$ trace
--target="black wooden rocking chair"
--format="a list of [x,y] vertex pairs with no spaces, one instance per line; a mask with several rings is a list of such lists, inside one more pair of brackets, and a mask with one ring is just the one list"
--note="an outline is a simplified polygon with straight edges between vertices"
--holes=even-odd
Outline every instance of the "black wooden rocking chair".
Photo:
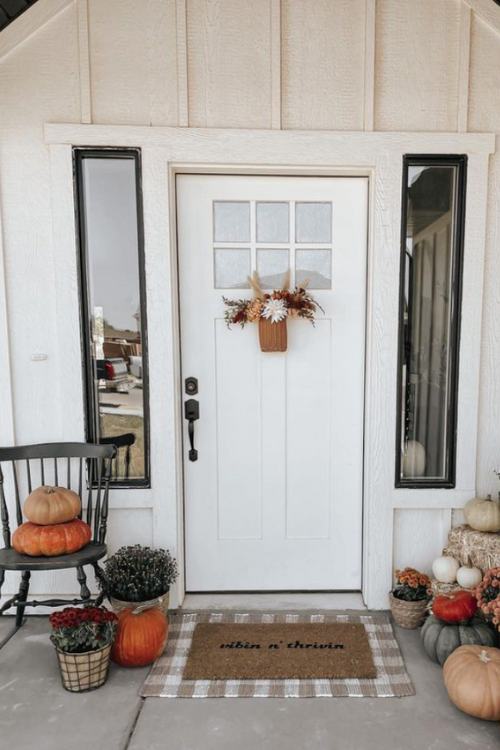
[[[109,485],[116,448],[113,444],[103,445],[83,443],[50,443],[46,444],[0,448],[0,509],[4,546],[0,551],[0,594],[6,571],[20,571],[22,575],[18,592],[0,607],[0,616],[11,607],[16,607],[16,617],[14,629],[0,642],[0,649],[24,623],[24,611],[26,607],[46,606],[55,607],[73,604],[101,604],[104,595],[102,591],[94,600],[88,587],[84,565],[91,565],[98,580],[104,584],[104,575],[98,561],[106,555],[105,539],[107,528]],[[54,557],[33,557],[16,552],[11,546],[11,535],[9,509],[14,510],[18,527],[23,522],[22,501],[36,486],[50,484],[72,489],[80,495],[82,502],[81,518],[89,524],[93,534],[91,542],[78,552]],[[54,599],[43,601],[27,600],[31,575],[35,571],[61,570],[75,567],[80,588],[80,599]],[[6,494],[12,495],[12,501],[8,504]]]

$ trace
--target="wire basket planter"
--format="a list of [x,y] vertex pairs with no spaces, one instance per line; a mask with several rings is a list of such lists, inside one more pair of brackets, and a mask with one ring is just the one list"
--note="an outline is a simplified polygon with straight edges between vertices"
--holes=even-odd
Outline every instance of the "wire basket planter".
[[70,692],[86,692],[94,690],[102,686],[106,681],[108,676],[110,660],[111,643],[99,649],[82,653],[68,653],[56,648],[63,687]]
[[131,609],[138,613],[153,608],[158,608],[166,615],[168,614],[169,602],[169,590],[166,593],[153,599],[139,602],[137,602],[122,600],[111,595],[109,599],[113,611],[118,614],[120,612],[125,609]]

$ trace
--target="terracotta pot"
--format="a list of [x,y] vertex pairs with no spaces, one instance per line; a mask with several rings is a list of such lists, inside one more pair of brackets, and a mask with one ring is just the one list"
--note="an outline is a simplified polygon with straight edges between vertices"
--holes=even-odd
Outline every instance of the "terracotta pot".
[[260,347],[262,352],[283,352],[287,350],[287,324],[286,317],[284,320],[274,323],[264,318],[259,318],[259,335]]
[[162,611],[167,615],[169,604],[169,590],[160,596],[154,599],[141,602],[131,602],[118,599],[110,595],[110,602],[115,614],[125,609],[134,609],[138,612],[155,607],[159,608]]
[[390,601],[390,606],[394,621],[402,628],[411,629],[415,629],[421,626],[428,614],[428,608],[429,599],[414,601],[405,601],[393,596],[391,591],[389,595]]
[[70,692],[86,692],[96,689],[105,683],[108,675],[111,649],[111,643],[99,649],[82,653],[68,653],[56,648],[63,687]]

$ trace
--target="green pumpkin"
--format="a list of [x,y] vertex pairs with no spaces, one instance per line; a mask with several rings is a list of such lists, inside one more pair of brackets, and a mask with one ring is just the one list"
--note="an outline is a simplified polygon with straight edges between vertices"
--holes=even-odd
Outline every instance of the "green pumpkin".
[[434,661],[443,665],[449,655],[461,645],[474,645],[495,646],[496,638],[494,631],[481,618],[474,618],[466,624],[448,624],[431,615],[427,619],[421,630],[421,636],[426,654]]

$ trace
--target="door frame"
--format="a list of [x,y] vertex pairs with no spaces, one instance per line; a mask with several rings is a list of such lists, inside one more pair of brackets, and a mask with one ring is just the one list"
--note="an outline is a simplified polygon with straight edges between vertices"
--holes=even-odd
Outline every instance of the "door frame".
[[[206,166],[174,164],[170,166],[172,178],[171,191],[172,198],[171,219],[175,235],[175,257],[178,301],[177,310],[178,316],[179,368],[182,368],[181,332],[180,319],[181,312],[180,297],[180,277],[178,270],[180,248],[177,236],[177,186],[176,179],[178,175],[216,176],[236,176],[320,178],[358,178],[367,180],[367,195],[366,234],[364,250],[365,272],[363,281],[365,305],[365,312],[363,320],[363,381],[362,461],[364,455],[365,425],[366,381],[367,297],[369,266],[370,221],[372,196],[372,169],[334,169],[328,166],[322,169],[305,167],[292,167],[285,169],[281,167],[243,167],[235,165],[226,165],[214,168]],[[361,587],[355,591],[362,593],[364,576],[364,541],[363,537],[364,521],[364,468],[362,464],[361,500]],[[183,430],[185,420],[181,412],[181,448],[183,457],[183,509],[184,517],[187,498],[185,479],[187,448],[187,440]],[[186,396],[182,385],[180,396],[181,401],[180,406],[182,412]],[[184,526],[184,560],[186,557],[186,535]]]
[[[76,290],[76,266],[72,166],[72,146],[141,148],[149,332],[150,402],[156,405],[150,419],[152,439],[150,489],[111,491],[110,508],[151,509],[153,545],[170,547],[184,569],[183,460],[176,234],[175,229],[175,176],[178,172],[333,176],[363,176],[369,178],[369,200],[366,317],[363,530],[363,599],[369,608],[387,608],[387,594],[392,582],[394,514],[403,509],[441,510],[446,523],[451,522],[452,508],[460,508],[475,491],[480,345],[488,170],[488,158],[496,143],[492,134],[233,130],[101,125],[45,124],[45,141],[49,145],[53,218],[53,255],[58,271],[55,291],[58,301],[58,348],[72,364],[75,376],[59,383],[59,396],[65,404],[82,403],[78,300]],[[426,490],[395,488],[394,484],[399,282],[402,158],[406,154],[468,154],[468,191],[464,246],[464,276],[460,359],[468,365],[461,370],[458,397],[457,480],[455,488]],[[185,593],[183,572],[172,592],[172,606],[181,604]],[[64,428],[72,439],[84,436],[83,417]]]

